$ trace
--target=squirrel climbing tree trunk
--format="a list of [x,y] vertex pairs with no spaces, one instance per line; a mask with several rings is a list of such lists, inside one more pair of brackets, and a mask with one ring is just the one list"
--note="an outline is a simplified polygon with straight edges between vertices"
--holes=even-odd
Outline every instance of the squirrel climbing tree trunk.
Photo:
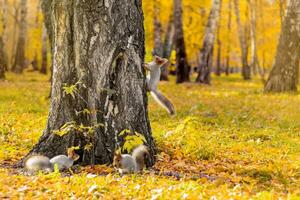
[[80,150],[76,150],[80,157],[80,164],[98,164],[111,163],[115,149],[120,147],[123,140],[119,134],[125,129],[142,134],[146,139],[151,155],[149,165],[154,163],[155,146],[151,133],[151,129],[148,117],[145,73],[142,67],[145,52],[144,45],[145,40],[143,23],[142,0],[122,0],[99,1],[89,0],[84,1],[70,0],[52,0],[51,21],[53,29],[53,75],[51,101],[51,106],[46,128],[39,141],[28,155],[39,153],[51,157],[60,154],[65,154],[68,147],[78,146]]

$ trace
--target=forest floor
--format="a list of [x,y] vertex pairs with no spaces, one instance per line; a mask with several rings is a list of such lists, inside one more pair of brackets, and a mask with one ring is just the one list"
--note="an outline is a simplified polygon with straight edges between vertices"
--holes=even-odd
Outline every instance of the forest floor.
[[149,113],[154,136],[159,150],[158,161],[155,166],[156,174],[152,170],[140,175],[128,175],[121,177],[110,167],[102,166],[79,168],[70,176],[64,176],[58,173],[53,173],[46,175],[28,176],[21,174],[15,169],[9,167],[27,153],[37,141],[45,127],[49,106],[49,78],[35,73],[27,73],[21,77],[11,74],[6,75],[8,80],[0,83],[0,199],[37,199],[54,198],[63,199],[67,198],[74,199],[80,198],[85,199],[223,199],[300,199],[300,94],[263,94],[261,82],[257,79],[245,82],[238,76],[214,78],[211,86],[206,86],[189,83],[180,85],[164,82],[159,85],[161,89],[174,103],[177,110],[177,116],[172,118],[150,98]]

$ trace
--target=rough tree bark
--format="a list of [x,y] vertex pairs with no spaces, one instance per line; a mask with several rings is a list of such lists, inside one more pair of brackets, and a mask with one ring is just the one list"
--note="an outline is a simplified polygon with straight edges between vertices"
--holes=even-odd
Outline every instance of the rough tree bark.
[[242,21],[241,23],[239,4],[239,0],[234,0],[234,3],[236,19],[238,28],[238,32],[240,43],[241,51],[242,71],[242,75],[245,80],[250,80],[251,78],[251,69],[248,63],[247,57],[248,57],[247,47],[246,34],[243,28]]
[[232,30],[231,32],[232,20],[232,0],[229,0],[228,5],[228,22],[227,27],[228,31],[227,40],[226,57],[226,66],[225,73],[228,77],[230,70],[230,61],[231,45],[231,34]]
[[48,60],[47,56],[48,52],[47,37],[48,39],[46,27],[47,26],[43,25],[42,36],[42,62],[41,66],[40,73],[45,74],[47,74],[47,66]]
[[27,0],[21,0],[20,5],[20,13],[19,30],[18,39],[16,48],[16,52],[14,60],[14,63],[12,68],[13,72],[18,73],[22,73],[24,68],[25,62],[25,47],[27,27],[27,23],[26,19],[27,15]]
[[175,34],[174,38],[175,42],[176,58],[176,72],[177,76],[176,83],[181,83],[190,81],[189,76],[189,70],[186,52],[183,28],[182,15],[182,0],[175,0],[173,1],[174,11],[174,22]]
[[265,87],[265,92],[282,92],[295,91],[297,90],[298,78],[299,74],[300,46],[300,0],[290,0],[287,6],[287,14],[284,20],[278,46],[274,65],[271,72]]
[[[155,154],[155,148],[148,117],[145,75],[142,65],[144,58],[144,35],[142,1],[122,0],[99,1],[89,0],[84,1],[70,0],[53,0],[51,12],[52,17],[53,35],[53,78],[51,100],[51,107],[46,128],[38,143],[28,155],[36,152],[51,157],[58,154],[65,154],[68,146],[79,146],[80,164],[96,164],[111,163],[115,149],[120,147],[122,139],[119,134],[122,130],[127,129],[138,132],[144,135],[150,150],[151,155]],[[66,133],[61,136],[54,133]],[[150,164],[154,162],[153,155]]]
[[210,13],[206,27],[205,32],[203,43],[202,47],[200,51],[200,64],[198,68],[198,75],[196,81],[196,82],[206,84],[210,84],[211,78],[210,76],[213,59],[213,53],[215,38],[215,34],[219,21],[221,5],[222,0],[212,0],[212,5]]

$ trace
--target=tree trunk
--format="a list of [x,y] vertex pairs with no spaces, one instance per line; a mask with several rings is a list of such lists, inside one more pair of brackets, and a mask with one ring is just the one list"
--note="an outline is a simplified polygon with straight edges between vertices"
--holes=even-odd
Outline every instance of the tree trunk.
[[1,14],[2,31],[1,33],[0,31],[0,80],[3,79],[5,79],[5,71],[7,68],[7,55],[5,51],[4,37],[6,29],[6,23],[7,5],[7,1],[4,1],[0,2],[0,7],[2,7]]
[[[173,14],[171,14],[169,18],[168,26],[167,29],[167,33],[166,31],[163,47],[163,57],[168,59],[169,61],[170,59],[174,43],[174,36],[175,32],[173,18]],[[164,80],[166,81],[170,80],[168,78],[169,73],[168,66],[171,64],[169,63],[165,65],[161,68],[161,76],[160,80]]]
[[154,28],[154,48],[152,53],[154,57],[154,55],[156,55],[160,57],[162,57],[163,51],[163,46],[161,34],[162,34],[162,28],[161,24],[159,20],[160,12],[160,6],[159,6],[157,1],[155,0],[153,4],[154,4],[154,18],[153,22]]
[[[39,65],[38,60],[38,50],[39,49],[35,48],[35,54],[33,59],[31,63],[33,68],[33,71],[37,71],[39,70],[38,63]],[[40,8],[40,4],[38,4],[36,10],[35,28],[35,29],[39,29],[39,18]]]
[[40,73],[45,74],[47,74],[47,66],[48,60],[47,56],[48,52],[47,43],[47,37],[48,39],[46,27],[47,26],[43,25],[42,36],[42,62],[41,66]]
[[241,54],[242,66],[242,75],[245,80],[250,80],[251,78],[251,69],[248,63],[247,56],[248,58],[247,48],[246,35],[244,31],[243,26],[241,22],[240,16],[239,1],[240,0],[234,0],[235,9],[236,21],[237,19],[238,32],[240,43],[241,50],[242,56]]
[[285,17],[280,37],[274,64],[268,80],[265,87],[265,92],[281,92],[296,91],[298,82],[299,71],[300,49],[300,1],[296,0],[290,0],[287,9],[287,16]]
[[43,13],[44,19],[44,24],[46,28],[48,37],[49,37],[50,45],[51,52],[52,52],[53,40],[53,30],[54,30],[52,26],[51,13],[51,8],[53,0],[40,0],[41,2],[41,8]]
[[3,40],[1,34],[0,37],[0,80],[5,79],[5,74],[6,62],[4,49],[4,45]]
[[[222,52],[222,43],[220,38],[221,22],[219,22],[217,28],[217,54],[216,69],[216,73],[214,73],[218,76],[221,76],[222,70],[221,56]],[[219,3],[221,4],[220,6],[219,13],[220,11],[219,17],[221,20],[222,16],[222,2]]]
[[176,61],[176,72],[177,76],[176,83],[181,83],[190,81],[189,76],[189,70],[187,58],[186,53],[184,36],[182,18],[182,1],[180,0],[175,0],[173,1],[174,11],[174,15],[175,39]]
[[[79,146],[80,164],[98,164],[111,163],[114,151],[121,146],[122,138],[119,134],[126,129],[140,133],[144,136],[150,149],[151,155],[155,154],[155,147],[148,118],[145,73],[142,67],[144,56],[144,34],[142,4],[140,0],[135,1],[127,0],[121,1],[117,0],[103,1],[88,0],[84,1],[70,0],[53,0],[52,18],[54,47],[53,62],[53,78],[51,100],[51,107],[46,128],[38,143],[29,154],[38,153],[51,157],[60,154],[65,154],[68,147]],[[152,155],[150,165],[155,162]]]
[[196,82],[206,84],[210,84],[211,79],[210,75],[213,57],[213,53],[215,37],[215,33],[219,23],[220,12],[222,0],[213,0],[212,2],[212,6],[209,17],[205,32],[204,39],[202,47],[200,51],[200,64],[198,70],[198,75],[196,81]]
[[231,29],[232,23],[231,25],[232,21],[232,0],[229,0],[228,5],[228,22],[227,26],[228,32],[227,40],[228,44],[227,42],[226,57],[226,65],[225,74],[228,76],[230,72],[230,61],[231,45],[231,33],[232,33]]
[[12,41],[11,58],[10,56],[9,64],[11,68],[12,72],[14,69],[13,70],[15,56],[16,50],[16,39],[17,31],[19,10],[19,6],[17,2],[17,0],[14,0],[13,7],[14,11],[13,22]]
[[250,31],[251,49],[251,56],[250,67],[253,71],[254,74],[256,74],[260,71],[260,67],[257,52],[257,45],[256,28],[256,7],[256,2],[255,4],[254,0],[248,0],[248,4],[250,9],[250,15],[251,19],[250,26]]
[[22,73],[24,68],[25,62],[25,48],[27,23],[26,21],[27,13],[27,0],[21,0],[20,9],[20,19],[18,40],[16,48],[16,52],[14,60],[13,71],[16,73]]
[[280,13],[281,27],[283,25],[285,13],[284,15],[284,0],[279,0],[279,9]]

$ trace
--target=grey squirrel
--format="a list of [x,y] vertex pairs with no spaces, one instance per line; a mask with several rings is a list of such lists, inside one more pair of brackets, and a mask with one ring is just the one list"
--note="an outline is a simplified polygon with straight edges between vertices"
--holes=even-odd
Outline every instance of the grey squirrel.
[[25,164],[24,165],[26,170],[33,172],[42,171],[51,172],[54,170],[54,166],[57,165],[59,171],[61,171],[65,169],[68,169],[73,166],[74,162],[75,161],[79,159],[79,155],[75,153],[74,149],[70,148],[69,150],[68,148],[68,156],[64,155],[60,155],[56,156],[51,159],[45,156],[41,155],[36,155],[32,156],[25,160]]
[[114,155],[113,164],[114,167],[117,168],[120,174],[135,173],[141,172],[145,167],[145,158],[150,156],[148,148],[144,145],[141,145],[139,146],[133,150],[132,155],[126,154],[121,154],[121,152],[120,151],[116,151]]
[[157,86],[160,80],[161,72],[161,67],[167,63],[168,61],[167,59],[159,57],[160,56],[154,56],[154,60],[152,62],[148,63],[144,63],[143,66],[146,70],[150,71],[150,73],[147,77],[146,82],[147,80],[147,89],[156,101],[164,108],[168,111],[170,115],[175,115],[175,110],[173,105],[170,100],[161,93],[157,88]]

